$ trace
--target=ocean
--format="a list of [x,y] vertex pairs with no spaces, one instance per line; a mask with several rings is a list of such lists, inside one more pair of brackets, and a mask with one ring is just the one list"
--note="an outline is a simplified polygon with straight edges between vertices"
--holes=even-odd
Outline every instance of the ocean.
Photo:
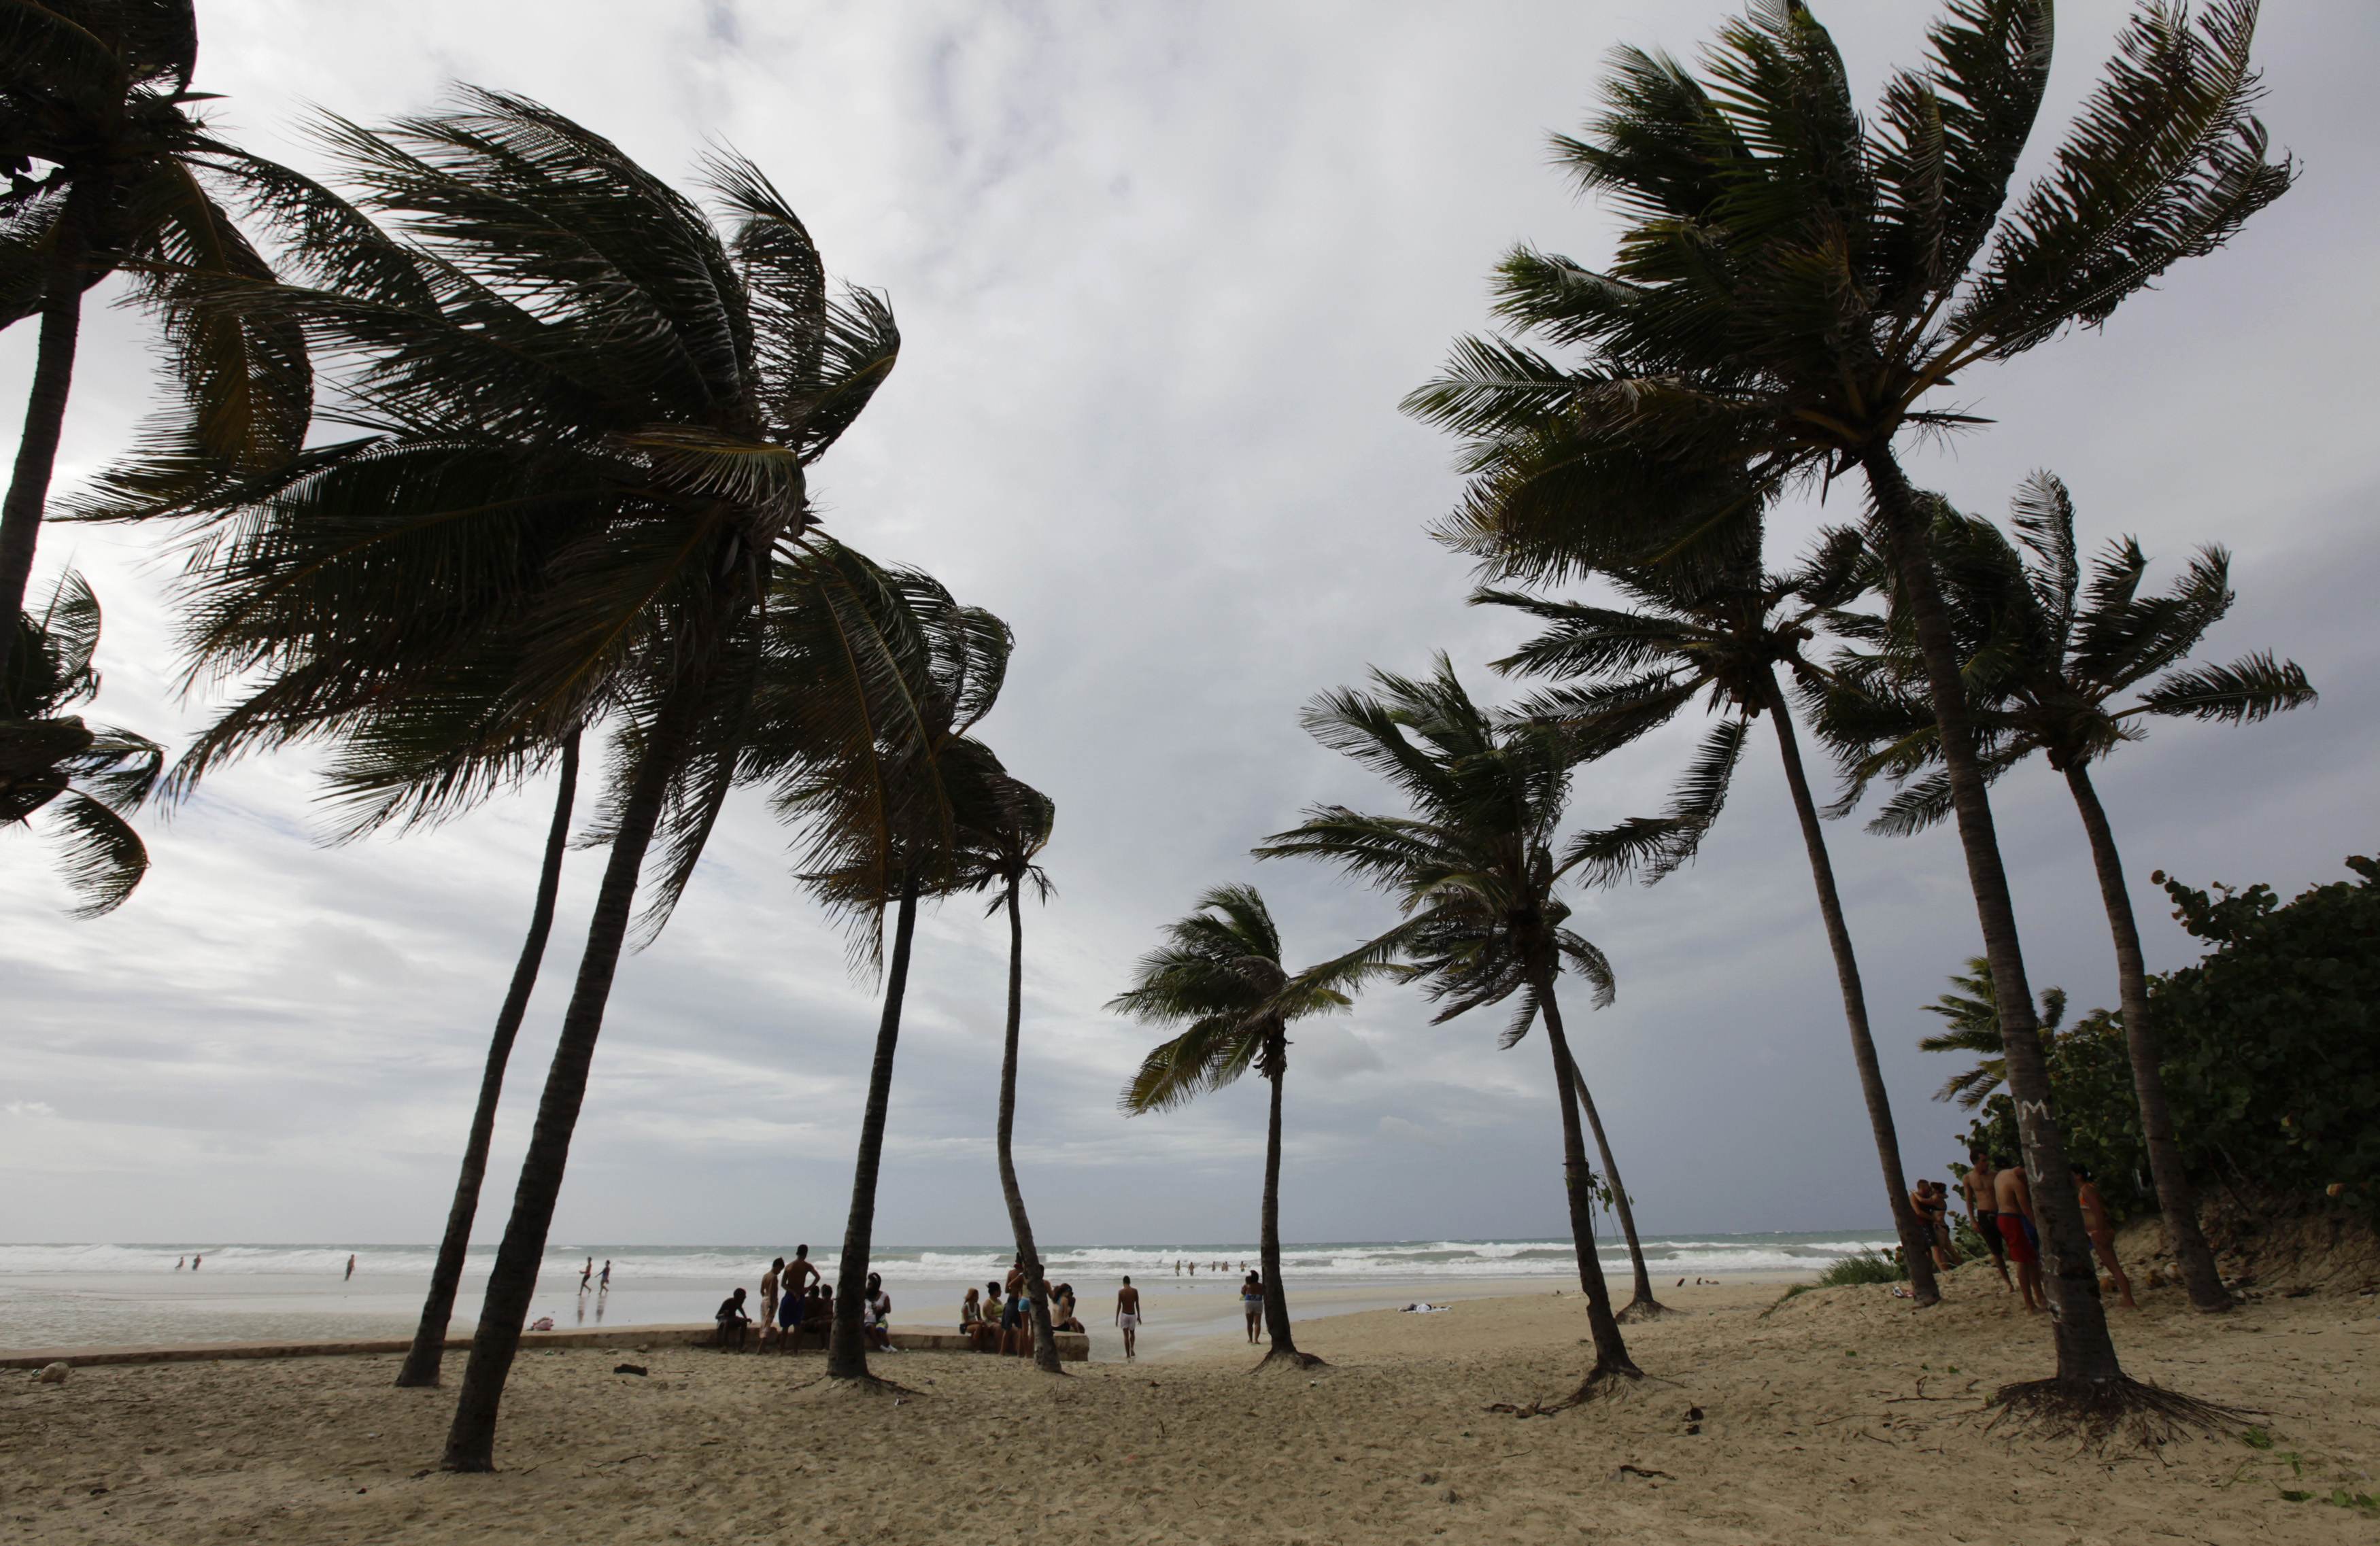
[[[149,1244],[0,1244],[0,1349],[279,1339],[405,1336],[413,1331],[436,1250],[432,1245],[299,1245],[189,1241]],[[1561,1288],[1575,1282],[1575,1253],[1565,1240],[1304,1241],[1284,1246],[1283,1277],[1296,1303],[1335,1310],[1467,1292]],[[701,1323],[737,1285],[754,1292],[771,1258],[792,1253],[793,1244],[662,1246],[558,1242],[547,1251],[532,1311],[565,1325]],[[1149,1307],[1160,1315],[1172,1298],[1196,1323],[1231,1324],[1238,1271],[1257,1262],[1255,1242],[1043,1246],[1050,1281],[1073,1283],[1090,1323],[1107,1317],[1089,1313],[1125,1274],[1160,1297]],[[1828,1233],[1647,1237],[1643,1243],[1658,1287],[1702,1276],[1800,1278],[1855,1251],[1892,1249],[1888,1236]],[[895,1299],[895,1324],[952,1321],[965,1286],[999,1276],[1014,1253],[1005,1244],[879,1247],[870,1263]],[[467,1333],[475,1317],[494,1247],[471,1250],[453,1329]],[[579,1272],[588,1259],[613,1266],[609,1294],[578,1294]],[[1625,1247],[1606,1238],[1597,1251],[1607,1276],[1627,1277]],[[830,1243],[813,1243],[812,1257],[832,1280],[838,1254]]]

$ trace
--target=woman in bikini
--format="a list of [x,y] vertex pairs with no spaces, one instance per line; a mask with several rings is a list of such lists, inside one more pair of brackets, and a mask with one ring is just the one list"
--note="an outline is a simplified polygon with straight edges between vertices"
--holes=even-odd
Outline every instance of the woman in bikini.
[[1264,1306],[1263,1288],[1258,1273],[1250,1270],[1243,1283],[1242,1300],[1248,1343],[1253,1346],[1258,1342]]

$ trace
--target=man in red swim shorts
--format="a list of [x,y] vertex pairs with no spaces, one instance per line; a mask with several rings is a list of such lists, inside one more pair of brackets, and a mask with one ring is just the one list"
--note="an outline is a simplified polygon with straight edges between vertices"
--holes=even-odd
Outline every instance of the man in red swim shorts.
[[2016,1266],[2018,1286],[2028,1311],[2037,1311],[2046,1308],[2041,1283],[2037,1233],[2027,1174],[2007,1155],[1994,1155],[1994,1199],[1998,1216],[1996,1222],[2010,1262]]

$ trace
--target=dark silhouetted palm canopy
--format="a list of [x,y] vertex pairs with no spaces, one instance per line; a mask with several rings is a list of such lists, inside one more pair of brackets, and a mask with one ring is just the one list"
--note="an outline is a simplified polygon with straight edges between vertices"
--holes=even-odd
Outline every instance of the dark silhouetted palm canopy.
[[[1949,978],[1951,988],[1924,1009],[1946,1021],[1949,1029],[1918,1041],[1921,1051],[1973,1054],[1978,1060],[1973,1067],[1949,1078],[1934,1097],[1938,1101],[1956,1101],[1963,1109],[1975,1110],[2004,1083],[2006,1073],[2000,1025],[1987,960],[1975,956]],[[2039,1035],[2053,1040],[2061,1024],[2068,999],[2062,988],[2052,987],[2042,991],[2037,1020]]]
[[1266,1327],[1271,1344],[1266,1359],[1305,1367],[1322,1361],[1295,1348],[1283,1281],[1278,1215],[1289,1024],[1313,1015],[1345,1011],[1353,1002],[1346,991],[1390,968],[1378,951],[1364,950],[1293,973],[1286,966],[1277,926],[1260,893],[1254,887],[1226,884],[1200,895],[1192,912],[1165,927],[1165,943],[1139,960],[1133,986],[1109,1002],[1108,1009],[1150,1024],[1180,1030],[1148,1054],[1118,1103],[1130,1116],[1169,1110],[1230,1084],[1252,1069],[1269,1081],[1270,1104],[1259,1237]]
[[2119,1411],[2196,1412],[2125,1381],[2107,1330],[2031,1021],[2031,993],[1944,610],[1928,562],[1929,519],[1898,459],[1901,440],[1981,422],[1936,395],[1985,364],[2015,356],[2076,326],[2096,326],[2177,261],[2216,250],[2290,184],[2293,167],[2269,160],[2250,54],[2256,0],[2141,6],[2044,174],[2011,200],[2010,184],[2031,140],[2051,69],[2050,0],[1951,0],[1929,31],[1925,66],[1891,75],[1871,112],[1859,110],[1831,37],[1800,0],[1761,0],[1706,48],[1702,78],[1670,57],[1625,48],[1606,74],[1600,115],[1555,148],[1584,190],[1604,196],[1623,224],[1609,272],[1524,248],[1501,267],[1500,312],[1519,329],[1585,357],[1571,367],[1518,342],[1471,339],[1408,408],[1463,436],[1473,484],[1442,534],[1501,578],[1551,577],[1600,564],[1683,560],[1787,486],[1860,471],[1881,547],[1902,581],[1936,707],[1961,841],[2009,1036],[2010,1081],[2049,1246],[2058,1377],[2002,1392],[2005,1400],[2095,1423]]
[[1918,1305],[1938,1302],[1929,1233],[1911,1206],[1889,1101],[1868,1023],[1864,987],[1789,707],[1776,677],[1779,667],[1806,672],[1802,652],[1827,610],[1847,601],[1858,585],[1857,533],[1831,533],[1817,557],[1794,574],[1770,574],[1761,568],[1760,524],[1752,523],[1745,547],[1690,562],[1612,567],[1605,572],[1621,606],[1548,600],[1506,590],[1484,589],[1473,600],[1517,608],[1551,626],[1497,666],[1506,672],[1564,682],[1519,707],[1519,713],[1557,722],[1598,753],[1666,723],[1700,698],[1719,719],[1706,734],[1667,813],[1579,837],[1567,851],[1588,881],[1608,883],[1639,872],[1650,885],[1691,859],[1719,813],[1756,718],[1770,716],[1798,817],[1838,977],[1858,1074],[1893,1218]]
[[[1565,871],[1552,853],[1575,763],[1575,743],[1557,729],[1526,722],[1499,723],[1472,701],[1442,655],[1432,676],[1417,680],[1375,670],[1373,693],[1342,688],[1316,699],[1302,719],[1316,739],[1384,777],[1408,801],[1411,815],[1371,815],[1339,805],[1314,806],[1300,827],[1275,835],[1256,851],[1260,857],[1306,857],[1330,863],[1395,897],[1404,920],[1365,948],[1377,958],[1400,958],[1446,1020],[1519,996],[1500,1045],[1515,1045],[1542,1016],[1554,1065],[1570,1216],[1597,1357],[1583,1391],[1611,1376],[1636,1377],[1603,1282],[1594,1235],[1595,1177],[1585,1159],[1579,1113],[1583,1102],[1603,1156],[1606,1184],[1616,1206],[1627,1209],[1626,1194],[1564,1031],[1555,984],[1569,970],[1589,982],[1600,1008],[1615,992],[1610,967],[1599,949],[1565,924],[1570,909],[1555,893]],[[1640,1264],[1637,1297],[1658,1310]]]
[[257,209],[284,243],[289,284],[214,284],[210,310],[302,326],[325,373],[331,419],[354,430],[275,471],[191,485],[166,447],[99,489],[96,512],[197,517],[188,626],[196,675],[256,680],[186,767],[301,736],[343,737],[334,773],[365,824],[449,815],[547,761],[583,725],[613,731],[610,789],[596,823],[610,847],[587,943],[475,1340],[444,1462],[455,1469],[491,1467],[498,1403],[527,1310],[642,867],[658,832],[662,858],[646,927],[657,928],[694,868],[765,695],[775,731],[796,726],[808,738],[797,755],[782,740],[769,771],[783,799],[808,817],[800,866],[847,865],[888,840],[877,770],[909,751],[895,647],[877,639],[825,647],[864,609],[811,604],[865,581],[865,565],[816,534],[806,470],[856,418],[897,357],[898,334],[881,299],[861,291],[833,297],[807,230],[753,164],[722,152],[706,168],[726,230],[600,137],[536,103],[468,91],[456,109],[375,131],[331,119],[323,135],[352,206],[296,177],[257,186]]
[[68,572],[41,612],[19,612],[13,629],[15,646],[0,668],[0,829],[42,828],[58,849],[67,884],[81,900],[73,915],[92,918],[118,907],[140,882],[150,864],[144,843],[124,816],[145,801],[162,768],[163,751],[154,742],[122,730],[93,724],[65,711],[96,695],[101,682],[92,663],[103,622],[97,598],[79,574]]
[[[2065,780],[2084,824],[2114,940],[2123,1022],[2148,1158],[2169,1241],[2194,1304],[2206,1310],[2231,1305],[2200,1224],[2164,1089],[2140,936],[2113,832],[2088,768],[2160,716],[2248,725],[2316,698],[2302,669],[2263,651],[2224,665],[2191,665],[2187,658],[2232,603],[2227,552],[2204,548],[2169,591],[2143,594],[2148,560],[2133,537],[2109,543],[2085,568],[2076,538],[2071,498],[2061,481],[2043,472],[2020,489],[2010,513],[2022,550],[1993,524],[1937,506],[1934,554],[1959,651],[1984,777],[1994,778],[2038,750]],[[1836,681],[1812,683],[1823,733],[1835,742],[1851,779],[1846,810],[1879,772],[1903,783],[1870,827],[1897,835],[1924,829],[1950,813],[1949,783],[1939,768],[1940,741],[1903,609],[1894,619],[1841,619],[1874,648],[1843,657]]]
[[[234,223],[221,199],[253,176],[275,170],[212,136],[193,108],[210,97],[188,90],[197,57],[197,28],[190,0],[0,0],[0,170],[10,181],[0,196],[0,328],[38,316],[39,338],[22,434],[0,519],[0,617],[15,618],[24,602],[69,395],[84,293],[114,272],[128,275],[134,295],[158,320],[185,411],[151,433],[174,444],[186,461],[244,470],[274,464],[301,445],[310,408],[310,366],[301,336],[282,318],[213,313],[200,303],[199,281],[212,277],[270,278],[269,270]],[[0,670],[16,641],[0,634]]]

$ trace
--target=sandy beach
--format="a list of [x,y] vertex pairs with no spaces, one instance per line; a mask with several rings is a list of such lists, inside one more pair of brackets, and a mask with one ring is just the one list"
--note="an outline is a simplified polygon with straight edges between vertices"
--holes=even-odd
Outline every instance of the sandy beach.
[[1235,1335],[1209,1335],[1158,1362],[1090,1364],[1053,1381],[1016,1362],[952,1354],[880,1358],[907,1394],[862,1394],[814,1383],[820,1365],[653,1347],[645,1378],[613,1373],[619,1351],[548,1352],[523,1358],[509,1389],[495,1476],[451,1476],[433,1469],[452,1395],[392,1390],[393,1359],[363,1358],[84,1369],[60,1387],[18,1383],[0,1403],[0,1518],[29,1540],[461,1541],[494,1539],[1076,1541],[1779,1540],[1925,1533],[1984,1542],[2369,1541],[2376,1522],[2351,1496],[2377,1492],[2380,1320],[2354,1295],[2259,1298],[2221,1321],[2192,1315],[2176,1290],[2154,1290],[2117,1331],[2133,1373],[2258,1413],[2218,1437],[2101,1449],[1988,1428],[1980,1393],[2047,1370],[2046,1335],[1973,1266],[1952,1275],[1946,1304],[1919,1317],[1878,1286],[1816,1291],[1779,1303],[1773,1284],[1673,1291],[1685,1312],[1629,1332],[1650,1379],[1616,1400],[1530,1419],[1488,1410],[1566,1392],[1581,1370],[1583,1319],[1576,1292],[1461,1298],[1443,1315],[1368,1310],[1305,1322],[1300,1338],[1329,1368],[1256,1374]]

